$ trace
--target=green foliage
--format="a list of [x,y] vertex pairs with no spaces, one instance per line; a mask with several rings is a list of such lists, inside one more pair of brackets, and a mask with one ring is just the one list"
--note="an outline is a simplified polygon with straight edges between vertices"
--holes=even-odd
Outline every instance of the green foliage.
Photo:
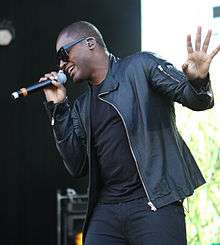
[[[220,244],[220,119],[220,109],[217,105],[211,110],[200,112],[193,112],[178,105],[176,107],[177,121],[178,127],[183,137],[194,156],[198,164],[201,171],[206,179],[207,183],[194,192],[193,196],[184,201],[187,229],[187,237],[189,245],[203,245]],[[220,101],[219,97],[216,101]]]

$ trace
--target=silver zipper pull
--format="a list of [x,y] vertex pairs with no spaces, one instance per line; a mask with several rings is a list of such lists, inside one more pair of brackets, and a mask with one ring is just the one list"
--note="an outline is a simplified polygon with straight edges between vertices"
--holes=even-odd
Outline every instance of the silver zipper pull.
[[148,204],[150,207],[152,211],[156,211],[157,209],[152,202],[148,202]]
[[161,71],[163,71],[163,69],[161,65],[158,65],[158,69]]
[[51,126],[54,126],[55,121],[53,116],[51,119]]
[[207,91],[207,95],[212,98],[213,96],[213,94],[209,91]]

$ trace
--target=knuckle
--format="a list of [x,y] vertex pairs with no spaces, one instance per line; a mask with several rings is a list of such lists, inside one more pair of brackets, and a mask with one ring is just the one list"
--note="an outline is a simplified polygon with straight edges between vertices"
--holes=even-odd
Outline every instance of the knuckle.
[[39,82],[46,80],[46,78],[45,77],[41,77],[39,80]]

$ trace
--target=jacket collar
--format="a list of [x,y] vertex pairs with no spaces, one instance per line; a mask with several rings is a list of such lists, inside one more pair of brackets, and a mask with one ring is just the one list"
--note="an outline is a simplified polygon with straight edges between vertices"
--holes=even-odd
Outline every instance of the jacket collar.
[[119,82],[115,80],[114,75],[117,69],[119,64],[118,65],[119,58],[116,58],[114,55],[110,54],[109,55],[109,68],[106,77],[100,90],[99,95],[102,95],[107,94],[117,89],[119,85]]

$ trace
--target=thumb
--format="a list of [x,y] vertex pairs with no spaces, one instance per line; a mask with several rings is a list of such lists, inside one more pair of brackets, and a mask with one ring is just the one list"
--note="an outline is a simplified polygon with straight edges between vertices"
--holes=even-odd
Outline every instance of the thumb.
[[188,62],[185,62],[182,66],[182,70],[184,74],[187,74],[187,70],[189,65]]

